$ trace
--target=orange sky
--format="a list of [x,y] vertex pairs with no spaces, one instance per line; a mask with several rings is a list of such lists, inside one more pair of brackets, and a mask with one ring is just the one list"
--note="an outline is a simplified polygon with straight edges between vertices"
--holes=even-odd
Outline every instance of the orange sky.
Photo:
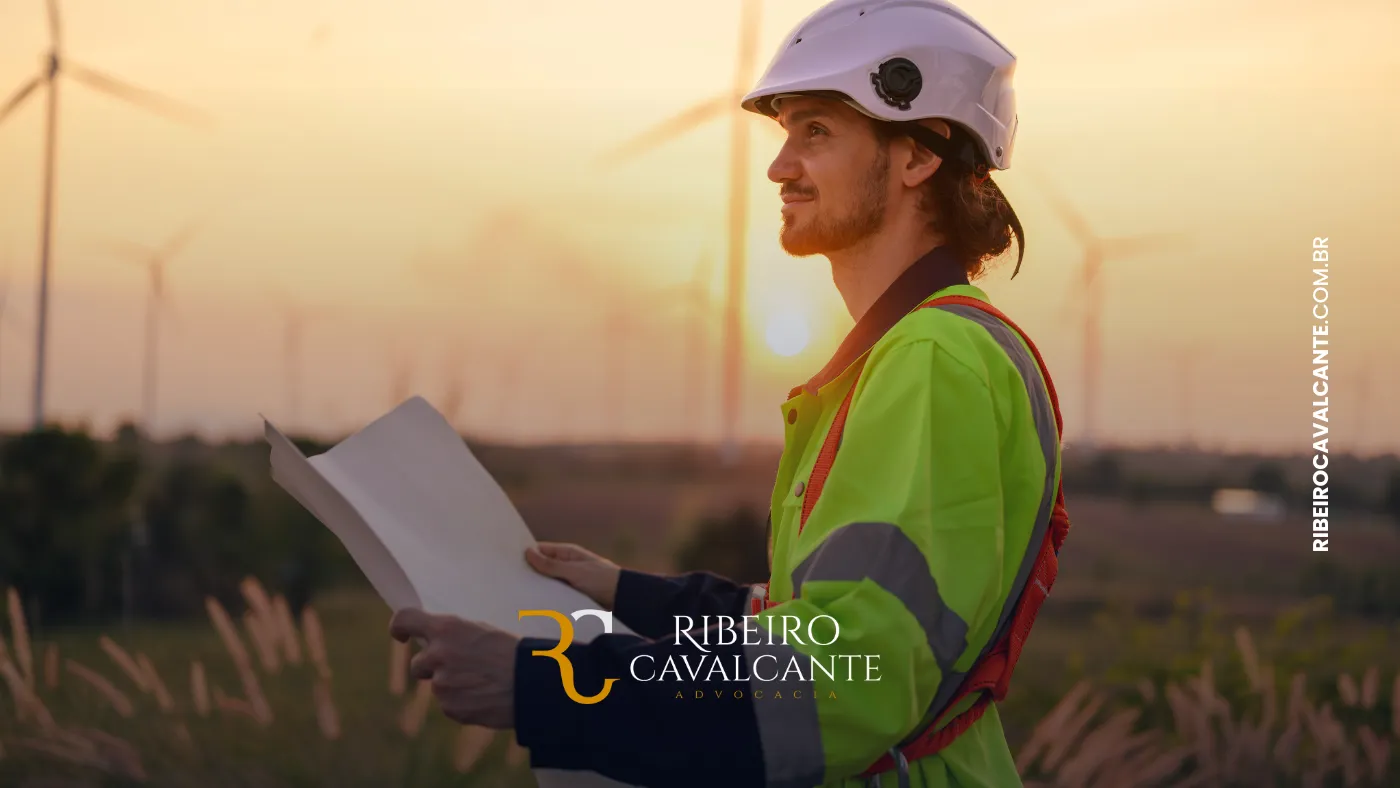
[[[353,429],[411,389],[440,402],[452,367],[464,385],[463,426],[515,439],[596,438],[619,425],[630,438],[717,435],[715,361],[706,355],[699,400],[687,400],[686,309],[675,297],[701,259],[710,260],[709,293],[722,294],[726,129],[716,123],[611,171],[593,165],[598,152],[693,102],[726,90],[732,79],[738,0],[684,4],[612,0],[605,21],[595,5],[554,1],[533,4],[347,0],[319,3],[66,0],[66,49],[76,60],[200,106],[219,120],[213,133],[191,132],[70,83],[63,85],[49,405],[52,415],[104,427],[139,408],[142,277],[102,248],[111,237],[156,244],[196,219],[202,231],[168,273],[178,317],[164,333],[158,431],[253,432],[259,411],[287,419],[278,293],[331,310],[306,328],[301,422],[314,429]],[[1027,171],[1046,173],[1104,235],[1181,231],[1189,247],[1108,265],[1102,430],[1108,438],[1139,443],[1184,436],[1183,400],[1169,359],[1179,348],[1201,346],[1189,402],[1193,435],[1217,446],[1302,450],[1308,434],[1309,239],[1328,234],[1333,248],[1334,430],[1363,452],[1400,449],[1400,423],[1384,414],[1400,385],[1392,360],[1396,286],[1390,215],[1400,204],[1397,163],[1400,10],[1394,2],[1094,2],[964,4],[1017,53],[1020,127],[1015,168],[998,177],[1027,226],[1029,257],[1014,283],[1006,266],[984,283],[994,301],[1030,330],[1052,365],[1073,439],[1080,401],[1077,319],[1064,300],[1074,287],[1078,251]],[[776,245],[778,198],[763,173],[778,142],[755,127],[745,435],[775,440],[784,391],[819,367],[849,325],[822,259],[790,260]],[[0,327],[0,423],[22,425],[29,403],[42,103],[32,102],[0,126],[0,267],[9,259],[11,320]],[[11,0],[0,11],[0,96],[24,82],[47,45],[41,1]],[[612,336],[630,337],[625,379],[615,389],[597,378],[607,366],[605,316],[621,292],[640,306]],[[775,355],[763,340],[773,314],[801,315],[811,324],[811,344],[791,359]],[[810,0],[770,0],[764,4],[761,63],[791,25],[819,4]],[[545,272],[568,248],[603,286],[566,282]],[[509,206],[527,218],[485,245],[474,240],[489,217]],[[413,272],[415,255],[456,269],[436,280]],[[620,390],[629,413],[619,418],[602,405]]]

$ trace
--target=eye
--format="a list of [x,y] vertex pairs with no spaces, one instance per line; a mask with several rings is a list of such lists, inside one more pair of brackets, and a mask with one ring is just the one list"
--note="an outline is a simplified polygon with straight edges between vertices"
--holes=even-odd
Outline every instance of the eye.
[[808,127],[808,137],[823,136],[828,134],[827,130],[819,124],[815,123],[811,123]]

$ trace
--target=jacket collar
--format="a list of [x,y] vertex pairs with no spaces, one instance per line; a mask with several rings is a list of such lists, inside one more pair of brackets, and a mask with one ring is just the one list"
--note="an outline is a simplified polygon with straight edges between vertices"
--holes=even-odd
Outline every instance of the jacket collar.
[[852,363],[863,355],[900,320],[934,293],[951,286],[969,284],[965,269],[944,246],[935,248],[911,264],[881,295],[852,328],[823,369],[801,386],[794,388],[789,395],[789,399],[804,390],[812,394],[839,375]]

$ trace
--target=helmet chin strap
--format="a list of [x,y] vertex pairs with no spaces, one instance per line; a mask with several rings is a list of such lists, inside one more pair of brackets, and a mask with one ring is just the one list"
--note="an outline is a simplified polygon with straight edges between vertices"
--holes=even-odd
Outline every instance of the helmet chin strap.
[[1010,215],[1008,222],[1017,241],[1018,251],[1017,263],[1011,278],[1019,272],[1025,249],[1024,233],[1020,220],[995,181],[990,179],[989,169],[975,143],[964,136],[957,142],[917,122],[906,121],[895,123],[896,128],[941,158],[943,162],[940,172],[948,171],[948,177],[967,176],[979,182],[989,182],[999,198],[1006,204]]

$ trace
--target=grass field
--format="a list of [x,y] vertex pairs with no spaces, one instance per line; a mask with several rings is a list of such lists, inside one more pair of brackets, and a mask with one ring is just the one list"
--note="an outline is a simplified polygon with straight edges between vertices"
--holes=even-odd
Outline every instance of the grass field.
[[[453,764],[458,754],[460,728],[418,698],[412,686],[396,697],[390,690],[389,610],[368,592],[327,594],[314,606],[323,628],[330,691],[340,733],[330,740],[319,722],[315,687],[320,673],[304,650],[301,665],[282,664],[276,674],[264,669],[245,627],[240,633],[274,717],[264,726],[239,699],[220,708],[218,695],[246,700],[245,687],[225,645],[210,622],[111,630],[109,635],[131,655],[145,654],[169,689],[175,709],[163,712],[153,694],[143,693],[99,645],[99,633],[87,628],[47,633],[35,643],[35,683],[41,700],[64,727],[99,729],[122,738],[133,747],[151,784],[231,786],[511,785],[531,783],[506,735],[494,736],[464,776]],[[0,763],[0,785],[25,785],[25,780],[59,771],[75,779],[121,768],[97,769],[24,746],[37,735],[36,724],[0,715],[0,740],[8,751]],[[109,698],[66,669],[68,659],[102,673],[135,707],[131,717],[122,716]],[[211,699],[208,716],[198,714],[191,685],[191,663],[197,661],[203,665]],[[56,688],[48,686],[43,654],[50,643],[56,646],[61,661]],[[109,784],[76,780],[73,785]]]
[[[1014,752],[1044,751],[1032,773],[1058,753],[1046,785],[1103,785],[1116,772],[1083,764],[1132,754],[1129,743],[1157,759],[1177,758],[1198,776],[1211,768],[1219,779],[1201,785],[1231,785],[1226,769],[1245,770],[1254,749],[1273,754],[1290,735],[1304,737],[1296,749],[1330,764],[1339,785],[1400,785],[1390,765],[1368,777],[1381,745],[1399,747],[1400,641],[1394,621],[1366,620],[1332,611],[1300,593],[1298,578],[1310,568],[1304,520],[1264,523],[1221,518],[1203,509],[1170,504],[1139,508],[1113,500],[1071,501],[1072,530],[1063,555],[1061,580],[1044,612],[1002,712]],[[326,657],[319,668],[304,623],[295,630],[302,663],[288,665],[290,637],[269,623],[259,632],[281,632],[278,670],[265,665],[241,610],[232,611],[251,672],[272,713],[264,720],[226,642],[208,618],[174,624],[53,629],[32,633],[33,691],[55,722],[50,729],[21,691],[0,694],[0,785],[30,786],[147,784],[231,786],[528,785],[533,783],[509,735],[459,729],[408,687],[392,692],[388,609],[366,590],[346,589],[319,595],[314,602]],[[594,480],[514,491],[513,497],[540,538],[576,541],[639,568],[665,572],[688,523],[716,508],[766,501],[766,486],[654,484],[643,493]],[[1332,560],[1352,572],[1400,565],[1400,533],[1387,523],[1357,521],[1335,539]],[[135,660],[144,654],[168,689],[173,708],[165,709],[147,674],[130,677],[99,641],[106,634]],[[1246,624],[1270,677],[1265,683],[1240,654],[1234,629]],[[1264,698],[1277,689],[1288,697],[1300,680],[1312,705],[1283,704],[1266,720]],[[190,675],[196,661],[205,671],[211,708],[201,715]],[[106,678],[132,709],[82,678],[86,668]],[[18,640],[6,630],[12,676],[25,679]],[[1257,729],[1276,727],[1257,748],[1240,731]],[[1044,741],[1046,720],[1056,721],[1060,743]],[[1309,784],[1301,766],[1294,779],[1256,784]],[[1224,744],[1205,746],[1205,730],[1216,731]],[[1217,722],[1182,722],[1219,713]]]

